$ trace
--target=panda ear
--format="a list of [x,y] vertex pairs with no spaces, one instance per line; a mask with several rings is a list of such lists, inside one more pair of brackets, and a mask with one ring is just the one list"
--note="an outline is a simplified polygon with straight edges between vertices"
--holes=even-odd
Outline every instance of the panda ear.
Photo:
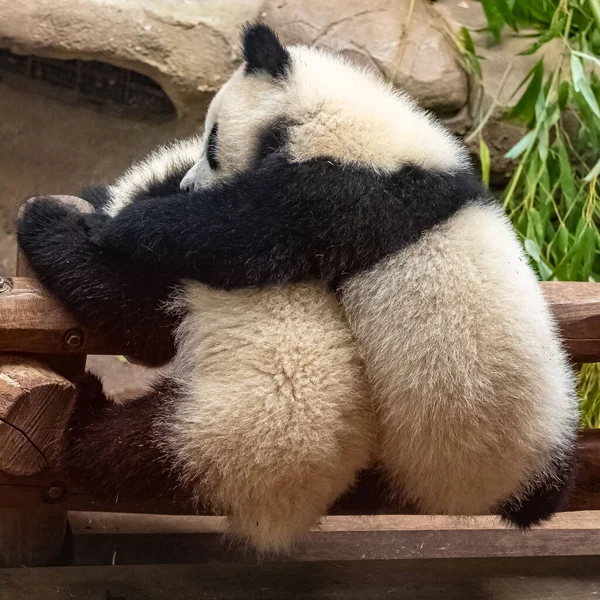
[[245,25],[243,35],[243,56],[246,63],[246,73],[266,72],[273,77],[284,77],[286,72],[286,68],[290,65],[291,61],[289,53],[280,42],[275,32],[269,26],[259,23]]

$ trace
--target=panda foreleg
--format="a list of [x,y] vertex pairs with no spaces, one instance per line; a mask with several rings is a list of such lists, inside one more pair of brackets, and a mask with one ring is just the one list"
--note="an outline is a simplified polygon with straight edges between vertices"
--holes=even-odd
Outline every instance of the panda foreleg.
[[78,195],[92,205],[96,211],[101,211],[108,205],[111,200],[109,186],[103,184],[91,185],[84,187]]
[[89,239],[90,227],[110,217],[96,213],[84,215],[50,198],[40,198],[26,205],[17,228],[19,245],[31,267],[41,282],[82,324],[123,348],[125,354],[148,366],[157,366],[169,361],[175,354],[174,331],[181,319],[180,315],[166,309],[166,305],[175,289],[178,280],[96,246]]

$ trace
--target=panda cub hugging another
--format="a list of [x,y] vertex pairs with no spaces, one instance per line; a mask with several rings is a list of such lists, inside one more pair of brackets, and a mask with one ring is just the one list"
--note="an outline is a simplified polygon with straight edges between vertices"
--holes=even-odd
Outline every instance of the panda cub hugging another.
[[284,551],[324,515],[335,500],[352,485],[358,472],[371,464],[376,434],[373,408],[364,369],[339,301],[320,283],[305,283],[227,292],[198,283],[181,281],[99,248],[90,241],[90,232],[116,205],[177,193],[183,176],[193,165],[200,141],[193,138],[160,149],[128,171],[111,187],[86,189],[81,195],[97,207],[94,215],[81,215],[66,206],[42,199],[28,206],[19,227],[19,240],[39,279],[86,325],[116,340],[134,360],[153,367],[172,361],[153,388],[140,398],[119,405],[106,398],[99,380],[90,373],[78,382],[75,410],[68,428],[66,466],[72,478],[96,494],[190,496],[195,504],[229,516],[231,533],[264,552]]
[[[103,475],[102,484],[119,490],[142,473],[156,480],[159,467],[167,490],[190,481],[220,508],[226,508],[238,530],[264,548],[279,548],[317,517],[314,511],[328,505],[368,460],[371,432],[366,398],[367,379],[377,418],[377,462],[393,493],[428,513],[479,514],[497,511],[508,521],[524,528],[550,517],[563,501],[573,470],[577,413],[573,379],[549,310],[506,217],[476,180],[463,145],[405,96],[397,93],[374,74],[314,48],[282,46],[274,33],[263,24],[246,27],[243,44],[244,63],[215,97],[206,115],[206,134],[196,155],[186,143],[167,149],[132,171],[103,195],[87,197],[103,208],[92,216],[81,216],[44,198],[29,205],[19,226],[19,242],[43,283],[87,325],[108,328],[125,339],[133,355],[154,363],[175,353],[173,374],[125,416],[101,400],[92,415],[86,415],[82,391],[73,423],[73,437],[103,437],[93,461],[118,463],[120,436],[134,448],[114,473]],[[216,453],[247,457],[246,474],[255,468],[263,432],[288,431],[285,422],[301,413],[301,428],[316,428],[314,452],[329,431],[337,441],[320,456],[336,457],[330,473],[347,466],[347,477],[327,479],[315,467],[310,476],[321,499],[309,509],[285,486],[287,514],[306,514],[295,530],[270,507],[255,505],[261,491],[236,489],[245,468],[218,471],[224,479],[211,489],[209,473]],[[279,472],[285,456],[303,456],[299,436],[284,435],[287,450],[273,451],[277,435],[265,435],[273,457],[269,473]],[[305,351],[281,341],[291,333],[274,324],[282,313],[290,317]],[[287,380],[313,352],[324,358],[307,379]],[[256,327],[256,315],[243,319],[262,294],[281,308],[265,311]],[[154,317],[163,343],[131,336]],[[272,382],[265,389],[242,385],[246,366]],[[329,401],[336,407],[328,422],[320,422],[320,408],[312,420],[302,412]],[[226,336],[241,323],[242,335],[209,348],[211,335]],[[242,505],[262,516],[252,531],[250,519],[235,520]],[[281,342],[260,356],[265,328]],[[163,309],[177,287],[183,312]],[[227,439],[227,432],[246,417],[254,424]],[[230,473],[233,489],[223,501],[219,488]],[[341,379],[352,392],[327,397]],[[352,336],[365,365],[366,379],[351,345]],[[251,448],[237,445],[248,435],[254,440]],[[352,432],[342,424],[355,415]],[[344,314],[338,312],[333,293],[337,293]],[[290,391],[280,408],[277,402],[286,389]],[[336,359],[343,375],[330,371]],[[134,436],[145,441],[138,454]],[[277,365],[277,377],[263,365]],[[183,167],[190,168],[177,190]],[[341,361],[332,352],[345,348]],[[76,258],[88,268],[72,267]],[[305,393],[308,382],[317,390]]]

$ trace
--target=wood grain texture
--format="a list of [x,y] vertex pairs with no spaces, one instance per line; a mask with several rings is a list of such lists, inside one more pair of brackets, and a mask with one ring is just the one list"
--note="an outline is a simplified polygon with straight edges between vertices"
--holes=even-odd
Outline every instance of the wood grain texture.
[[[26,509],[22,507],[17,510],[0,510],[0,567],[42,566],[47,565],[60,564],[67,522],[65,511],[60,506],[40,505]],[[0,583],[0,598],[2,598],[2,587]]]
[[0,571],[0,599],[5,600],[30,600],[37,597],[46,600],[199,600],[236,600],[240,599],[283,600],[578,600],[597,599],[600,592],[600,557],[569,557],[469,559],[346,562],[326,561],[305,563],[225,564],[215,562],[211,564],[145,565],[119,566],[117,553],[115,566],[103,566],[27,569],[8,569]]
[[74,386],[67,380],[36,360],[15,355],[0,355],[0,470],[13,475],[32,475],[57,462],[60,452],[60,444],[64,428],[72,407],[74,396]]
[[[10,289],[0,295],[0,352],[14,352],[64,354],[119,354],[121,349],[112,347],[98,333],[92,336],[33,279],[16,277],[8,280]],[[69,343],[71,334],[79,335],[81,341],[77,346]]]
[[[92,334],[83,328],[32,279],[17,277],[10,281],[11,290],[0,295],[0,351],[7,352],[61,353],[76,354],[121,354],[123,350],[104,340],[100,334]],[[567,348],[575,362],[587,362],[600,361],[600,283],[575,283],[553,282],[541,284],[544,292],[556,317]],[[66,341],[68,332],[74,330],[82,335],[82,342],[78,347],[69,346]]]
[[[570,524],[569,513],[551,527],[543,527],[524,532],[487,520],[470,523],[465,520],[411,516],[353,517],[330,517],[300,540],[290,555],[261,558],[263,562],[288,562],[388,560],[439,558],[554,556],[594,556],[600,554],[600,538],[597,534],[600,515],[591,512],[585,520],[576,519]],[[74,565],[110,565],[114,559],[117,564],[163,564],[221,562],[255,562],[258,557],[245,546],[233,543],[223,543],[224,522],[216,517],[188,517],[129,515],[112,515],[88,513],[69,513],[73,537]]]
[[[52,487],[61,489],[61,495],[56,501],[62,504],[66,510],[177,515],[186,515],[197,514],[190,503],[190,499],[182,496],[173,498],[129,497],[122,495],[110,497],[95,497],[71,483],[63,473],[47,470],[36,475],[28,477],[17,477],[0,472],[0,508],[15,508],[34,505],[48,495],[48,490]],[[573,496],[565,509],[569,511],[588,510],[600,510],[600,430],[583,430],[580,434],[579,465],[579,473]],[[355,488],[343,496],[331,509],[330,515],[398,515],[415,513],[410,506],[399,506],[386,500],[386,495],[379,479],[375,473],[367,472],[361,478]],[[212,514],[207,511],[198,514]]]

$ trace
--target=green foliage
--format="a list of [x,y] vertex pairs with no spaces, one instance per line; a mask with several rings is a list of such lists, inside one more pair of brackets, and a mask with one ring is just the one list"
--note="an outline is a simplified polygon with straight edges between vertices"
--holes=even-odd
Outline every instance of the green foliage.
[[[523,54],[532,54],[551,40],[560,39],[562,51],[556,64],[546,65],[540,59],[514,93],[520,95],[508,117],[524,122],[528,131],[506,156],[517,161],[516,170],[503,195],[505,208],[523,242],[525,250],[543,280],[600,281],[600,205],[598,185],[600,174],[600,81],[596,74],[600,66],[600,0],[481,0],[493,40],[499,42],[503,29],[508,26],[518,33],[520,25],[535,30],[535,41]],[[579,389],[581,395],[582,425],[600,427],[600,365],[583,365],[580,372]],[[482,156],[483,179],[489,178],[489,154]],[[470,60],[477,56],[473,47]],[[488,149],[481,138],[479,144]]]

